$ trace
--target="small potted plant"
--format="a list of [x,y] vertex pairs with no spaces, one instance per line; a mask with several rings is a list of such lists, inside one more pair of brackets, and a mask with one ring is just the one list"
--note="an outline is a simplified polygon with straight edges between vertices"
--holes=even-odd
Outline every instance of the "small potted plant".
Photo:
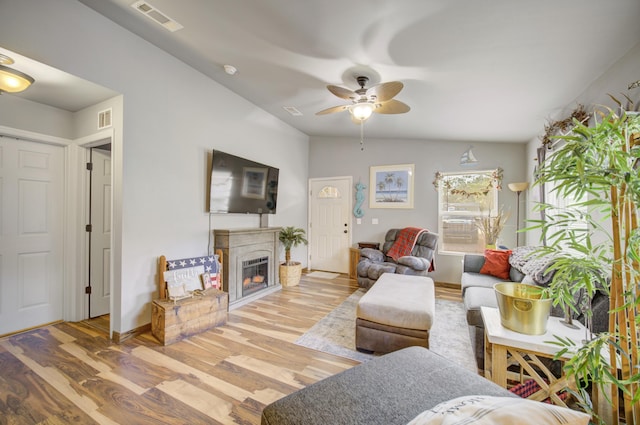
[[285,262],[280,264],[279,273],[280,277],[280,281],[283,286],[294,286],[298,285],[300,279],[302,267],[300,262],[291,261],[291,248],[295,247],[301,244],[307,244],[308,242],[305,237],[305,230],[291,226],[280,229],[279,238],[285,249]]

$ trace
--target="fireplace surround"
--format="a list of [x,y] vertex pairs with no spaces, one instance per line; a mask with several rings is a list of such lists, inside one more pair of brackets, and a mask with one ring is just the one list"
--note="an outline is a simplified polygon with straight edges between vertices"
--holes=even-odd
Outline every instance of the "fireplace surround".
[[262,228],[220,229],[214,229],[214,248],[222,250],[223,276],[223,290],[229,293],[229,304],[230,308],[238,306],[268,294],[280,288],[278,275],[279,251],[279,235],[280,227],[266,227]]

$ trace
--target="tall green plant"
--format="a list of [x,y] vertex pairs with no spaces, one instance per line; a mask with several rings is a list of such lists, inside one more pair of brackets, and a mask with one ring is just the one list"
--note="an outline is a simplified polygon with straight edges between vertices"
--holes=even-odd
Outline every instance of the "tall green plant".
[[292,247],[295,247],[301,244],[307,244],[308,242],[305,237],[306,234],[304,229],[293,227],[295,226],[289,226],[281,229],[279,235],[279,240],[283,245],[285,249],[285,264],[290,266],[291,260],[290,252]]
[[574,377],[578,385],[578,396],[583,407],[597,418],[586,390],[589,383],[598,386],[601,392],[610,396],[613,423],[620,423],[618,389],[622,393],[624,401],[624,420],[628,425],[640,424],[640,370],[638,341],[640,294],[640,236],[637,206],[640,201],[640,115],[604,109],[595,113],[591,124],[587,125],[575,119],[572,131],[564,136],[557,136],[557,148],[540,167],[535,185],[550,185],[558,198],[578,200],[561,209],[549,205],[539,205],[545,212],[545,221],[534,221],[532,228],[540,228],[549,245],[539,250],[540,254],[556,256],[552,269],[556,271],[548,290],[555,303],[575,309],[574,300],[579,292],[584,291],[590,299],[598,289],[608,291],[610,296],[609,331],[594,336],[581,347],[570,347],[570,341],[559,341],[565,347],[560,351],[578,350],[565,366],[566,373]]

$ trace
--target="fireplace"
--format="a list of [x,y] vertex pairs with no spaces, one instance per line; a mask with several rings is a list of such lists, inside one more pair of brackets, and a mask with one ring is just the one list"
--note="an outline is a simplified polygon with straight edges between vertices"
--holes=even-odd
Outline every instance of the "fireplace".
[[232,308],[261,297],[281,287],[278,282],[279,227],[267,227],[263,228],[241,229],[214,229],[214,247],[223,251],[223,290],[229,293],[229,306]]
[[269,257],[260,257],[255,259],[242,262],[242,297],[246,297],[263,289],[268,287],[268,273]]

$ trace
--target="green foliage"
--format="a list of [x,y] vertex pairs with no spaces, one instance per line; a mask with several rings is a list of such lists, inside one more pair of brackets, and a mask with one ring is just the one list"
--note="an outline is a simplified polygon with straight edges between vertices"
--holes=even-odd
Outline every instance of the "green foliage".
[[285,261],[288,265],[291,262],[290,257],[290,250],[295,247],[301,244],[307,245],[309,243],[305,237],[306,234],[304,229],[292,226],[288,226],[281,229],[279,235],[279,240],[283,245],[285,249]]
[[[547,204],[540,204],[536,207],[545,212],[545,220],[533,220],[527,230],[539,229],[548,245],[541,248],[534,255],[553,255],[554,262],[550,269],[556,272],[547,291],[556,305],[575,310],[582,307],[588,315],[588,305],[575,306],[576,295],[586,293],[590,299],[597,290],[609,291],[610,287],[624,302],[614,307],[618,311],[628,308],[630,320],[637,320],[639,271],[636,266],[640,255],[640,233],[637,227],[637,212],[634,208],[640,200],[640,176],[638,169],[640,154],[640,140],[634,141],[634,134],[640,134],[640,115],[606,109],[595,113],[591,125],[574,119],[572,132],[563,136],[556,136],[556,148],[539,168],[535,185],[547,184],[558,199],[569,199],[568,204],[561,208]],[[589,383],[601,386],[613,384],[629,397],[627,402],[636,403],[640,396],[637,384],[640,380],[638,373],[638,348],[629,344],[631,328],[618,322],[614,312],[610,312],[610,319],[616,332],[599,335],[577,349],[576,353],[566,366],[567,373],[575,376],[578,383],[577,395],[583,408],[592,413],[585,386]],[[612,349],[623,359],[628,359],[633,375],[619,377],[613,373],[606,355]],[[566,341],[558,341],[565,347],[562,352],[574,348]]]

